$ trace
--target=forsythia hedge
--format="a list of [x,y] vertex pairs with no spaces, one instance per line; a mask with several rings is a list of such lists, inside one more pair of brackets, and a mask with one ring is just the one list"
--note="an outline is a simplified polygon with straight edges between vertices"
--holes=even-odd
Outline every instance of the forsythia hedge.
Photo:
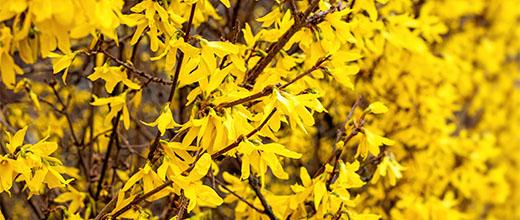
[[0,7],[0,149],[0,219],[311,219],[520,219],[520,134],[520,64],[520,0],[514,0],[226,0],[2,0]]

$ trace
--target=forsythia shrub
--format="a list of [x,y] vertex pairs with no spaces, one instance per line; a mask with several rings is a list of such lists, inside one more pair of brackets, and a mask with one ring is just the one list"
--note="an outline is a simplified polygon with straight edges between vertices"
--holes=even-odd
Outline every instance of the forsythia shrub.
[[0,129],[0,219],[351,219],[520,219],[520,154],[520,86],[520,0],[274,0],[4,0],[0,4]]

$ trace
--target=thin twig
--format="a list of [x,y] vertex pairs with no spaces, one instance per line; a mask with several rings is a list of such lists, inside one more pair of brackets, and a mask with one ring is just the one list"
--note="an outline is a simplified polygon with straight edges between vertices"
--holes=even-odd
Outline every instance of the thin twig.
[[249,102],[254,100],[268,95],[271,94],[272,91],[274,87],[275,86],[269,85],[260,91],[249,96],[232,101],[226,102],[220,103],[222,104],[217,105],[216,109],[226,108],[241,104]]
[[223,149],[211,155],[212,159],[215,159],[220,156],[224,154],[238,146],[242,141],[248,138],[249,138],[258,132],[266,125],[269,120],[274,114],[276,111],[276,109],[273,109],[271,112],[264,120],[260,125],[251,131],[246,135],[245,136],[243,135],[239,136],[235,141]]
[[[178,82],[178,77],[179,77],[182,64],[184,57],[185,54],[180,50],[178,50],[179,56],[179,58],[177,59],[175,72],[172,81],[173,83],[171,87],[170,93],[168,98],[168,102],[171,102],[173,99]],[[191,8],[190,15],[188,22],[189,23],[185,26],[184,33],[185,33],[184,38],[184,42],[188,42],[189,37],[192,24],[196,8],[197,3],[194,3]]]
[[243,202],[256,211],[263,214],[265,213],[264,210],[262,210],[258,208],[241,196],[239,195],[235,192],[228,188],[224,183],[217,179],[214,181],[227,191]]
[[297,8],[295,0],[288,0],[289,9],[290,9],[292,14],[295,19],[296,20],[301,18],[301,15]]
[[108,166],[108,162],[112,149],[113,144],[116,138],[118,138],[117,135],[117,130],[120,118],[122,114],[122,111],[119,111],[113,121],[113,125],[111,134],[105,154],[101,170],[101,173],[98,182],[96,191],[95,196],[94,196],[96,200],[98,199],[101,191],[104,178]]
[[187,202],[186,197],[182,194],[180,203],[179,204],[180,207],[179,207],[177,215],[177,219],[183,219],[183,215],[185,208],[186,204],[185,203]]
[[220,103],[221,104],[217,105],[216,109],[219,109],[226,108],[245,103],[249,102],[254,100],[268,95],[271,94],[274,88],[283,89],[287,88],[290,85],[313,72],[321,68],[324,62],[330,59],[330,55],[325,57],[321,58],[309,69],[302,73],[298,75],[290,81],[280,86],[272,85],[267,86],[263,89],[260,91],[249,96],[232,101]]
[[115,219],[120,215],[124,213],[129,210],[129,209],[135,205],[139,204],[140,202],[153,195],[159,192],[165,188],[169,186],[174,182],[170,180],[167,180],[166,182],[162,184],[150,191],[137,197],[131,202],[126,205],[120,209],[110,217],[114,219]]
[[321,66],[325,61],[329,60],[331,56],[329,54],[328,56],[318,59],[318,61],[309,69],[303,73],[297,76],[293,79],[285,84],[279,87],[280,89],[284,89],[290,85],[294,83],[300,79],[318,69],[322,68]]
[[72,137],[75,145],[79,147],[80,143],[78,139],[74,130],[73,123],[71,119],[69,114],[66,111],[68,105],[66,105],[64,101],[61,98],[58,92],[54,86],[54,84],[52,84],[48,85],[52,88],[53,93],[57,99],[58,101],[62,106],[62,110],[60,111],[66,118],[71,134]]
[[[325,170],[325,166],[330,163],[333,159],[337,159],[334,162],[334,169],[335,169],[337,165],[337,161],[342,153],[343,148],[339,151],[338,151],[335,146],[341,139],[344,135],[346,129],[345,127],[349,120],[350,121],[353,115],[356,108],[360,105],[362,98],[360,95],[352,106],[350,111],[340,129],[338,129],[334,146],[334,150],[330,157],[328,158],[326,162],[322,164],[322,165],[313,175],[314,178],[321,174]],[[344,142],[346,143],[356,135],[359,133],[359,129],[355,127],[350,134],[346,137]]]
[[302,14],[302,18],[296,19],[294,24],[280,37],[278,41],[270,45],[267,51],[267,55],[261,58],[256,64],[253,68],[246,72],[246,75],[244,79],[243,85],[248,86],[253,85],[256,79],[263,71],[292,37],[296,33],[302,28],[307,25],[307,18],[315,9],[320,1],[318,0],[314,0],[309,6],[306,11]]
[[100,52],[107,56],[110,59],[115,62],[115,63],[124,67],[133,73],[134,73],[150,82],[153,82],[165,85],[172,85],[173,83],[172,81],[166,80],[149,74],[141,70],[137,69],[134,65],[121,60],[118,58],[109,53],[104,49],[100,49],[97,51],[88,52],[87,54]]
[[[184,53],[180,50],[178,51],[179,55],[179,58],[177,59],[175,72],[173,78],[169,95],[168,100],[167,102],[171,104],[174,97],[175,91],[178,83],[178,79],[182,65],[182,64],[184,57]],[[184,37],[184,41],[187,42],[189,38],[190,31],[192,24],[195,12],[196,7],[196,3],[194,3],[191,8],[190,16],[188,22],[189,23],[185,26],[184,33],[185,33]],[[148,156],[148,160],[152,161],[156,150],[159,144],[160,133],[158,130],[155,138],[154,141],[150,147],[150,150]]]
[[107,212],[108,214],[109,209],[116,204],[117,200],[117,197],[115,197],[111,199],[108,204],[104,206],[95,218],[95,220],[100,220],[104,217]]
[[252,175],[250,175],[248,179],[249,184],[252,188],[257,196],[261,203],[264,208],[264,212],[271,220],[275,220],[277,219],[271,207],[268,203],[261,191],[261,188],[260,190],[258,179]]
[[335,215],[334,219],[337,220],[341,219],[342,213],[341,211],[343,207],[343,202],[341,202],[340,207],[339,206],[338,210]]
[[91,135],[93,136],[88,138],[92,139],[92,141],[90,141],[84,144],[85,146],[87,145],[94,144],[93,140],[97,140],[96,139],[105,134],[110,132],[111,130],[112,132],[112,128],[105,130],[97,134],[93,135]]

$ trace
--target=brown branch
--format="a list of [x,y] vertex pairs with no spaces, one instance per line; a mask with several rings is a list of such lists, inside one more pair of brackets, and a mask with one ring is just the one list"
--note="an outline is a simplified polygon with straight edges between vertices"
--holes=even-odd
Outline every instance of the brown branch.
[[251,208],[260,213],[264,214],[265,212],[265,211],[258,208],[241,196],[239,195],[235,192],[228,188],[224,183],[217,179],[215,179],[215,182],[220,185],[227,191],[246,204]]
[[104,49],[100,49],[97,51],[90,52],[93,53],[100,52],[107,56],[110,59],[115,62],[115,63],[124,67],[133,73],[145,79],[150,82],[153,82],[165,85],[171,85],[174,83],[171,81],[169,81],[149,74],[143,71],[136,68],[133,64],[123,61],[109,53]]
[[250,175],[248,179],[249,184],[252,188],[257,196],[261,203],[264,208],[264,212],[271,220],[275,220],[277,219],[273,212],[271,207],[268,203],[261,191],[260,187],[259,186],[259,182],[257,178],[252,175]]
[[110,207],[115,205],[117,201],[117,197],[113,197],[115,198],[111,198],[113,199],[109,201],[109,203],[104,206],[95,218],[95,220],[100,220],[104,217],[106,213],[108,213]]
[[[343,207],[343,201],[340,205],[340,208],[339,206],[338,210],[335,215],[334,220],[338,220],[341,219],[342,213],[341,211]],[[348,219],[350,219],[349,217]]]
[[319,59],[311,68],[300,74],[290,81],[280,86],[272,85],[267,86],[262,90],[249,96],[232,101],[220,103],[221,104],[217,105],[216,109],[219,109],[226,108],[245,103],[268,95],[271,94],[274,88],[283,89],[287,88],[288,86],[292,84],[316,70],[322,68],[323,63],[328,60],[330,59],[330,55]]
[[116,219],[119,215],[123,214],[135,205],[139,204],[140,202],[153,195],[159,192],[173,183],[173,181],[169,180],[167,180],[167,181],[159,186],[148,192],[137,197],[131,202],[123,207],[111,216],[111,218]]
[[[87,177],[88,182],[90,178],[88,174],[89,169],[86,163],[83,158],[82,149],[85,145],[83,143],[84,139],[80,142],[76,135],[73,124],[70,114],[66,111],[67,109],[68,103],[66,104],[61,98],[58,92],[54,86],[56,81],[52,81],[49,85],[52,89],[53,93],[60,104],[61,104],[62,108],[58,109],[55,104],[49,102],[42,98],[37,95],[37,99],[40,100],[51,107],[55,111],[63,115],[66,119],[71,135],[73,139],[73,143],[76,147],[79,166],[78,169],[83,170]],[[29,94],[30,90],[26,86],[26,90]]]
[[[247,71],[244,80],[243,85],[249,87],[254,83],[256,79],[263,71],[291,38],[292,36],[302,28],[309,25],[316,25],[322,22],[328,14],[338,11],[343,9],[342,1],[339,1],[337,7],[331,7],[327,11],[323,11],[317,12],[311,16],[309,15],[314,12],[316,7],[318,6],[319,0],[316,0],[312,2],[305,12],[302,13],[298,12],[293,0],[289,0],[289,7],[293,15],[295,21],[293,25],[281,36],[279,40],[271,45],[267,50],[267,56],[262,57],[256,64],[253,68]],[[353,0],[350,5],[350,9],[354,7],[355,0]],[[346,21],[350,21],[352,14],[350,14]]]
[[[327,186],[329,186],[333,183],[335,175],[335,170],[337,169],[338,163],[340,157],[343,152],[343,148],[340,148],[340,150],[338,152],[337,149],[333,152],[336,152],[330,156],[334,158],[334,163],[332,172],[328,180],[327,181]],[[344,143],[346,143],[349,141],[360,132],[361,132],[361,128],[359,127],[355,127],[349,134],[345,139],[344,137]]]
[[[239,18],[238,20],[239,9],[240,11],[242,1],[240,0],[238,0],[233,8],[232,14],[231,15],[231,19],[228,21],[230,25],[229,24],[229,28],[234,28],[238,22],[239,24],[240,22]],[[230,37],[231,36],[235,35],[232,32],[235,32],[233,31],[232,30]],[[240,28],[236,28],[238,29],[237,33],[239,33]]]
[[150,150],[148,154],[147,158],[149,161],[153,161],[154,155],[155,155],[155,151],[157,151],[157,147],[159,146],[160,138],[161,135],[159,131],[157,131],[157,133],[150,147]]
[[[173,78],[169,95],[168,100],[167,102],[170,103],[170,107],[173,99],[178,82],[178,77],[179,77],[182,64],[184,57],[184,53],[180,50],[178,51],[179,55],[179,58],[177,59],[175,72]],[[185,33],[184,37],[184,41],[187,42],[189,38],[189,35],[193,20],[195,12],[196,7],[196,3],[194,3],[191,8],[190,16],[188,22],[189,23],[185,26],[184,33]],[[148,160],[152,161],[156,151],[159,144],[160,133],[158,130],[155,138],[154,141],[150,147],[150,150],[147,156]]]
[[292,14],[295,19],[299,19],[301,15],[300,14],[300,13],[297,8],[295,1],[296,0],[286,0],[288,1],[289,9],[290,9]]
[[[342,124],[340,129],[338,129],[334,146],[334,150],[330,157],[329,157],[325,163],[323,163],[321,167],[313,174],[313,178],[314,178],[323,173],[325,169],[325,166],[330,163],[334,159],[334,170],[337,166],[337,162],[343,151],[343,147],[339,151],[336,147],[336,143],[337,143],[341,140],[344,135],[346,129],[345,127],[352,117],[355,110],[360,104],[363,96],[359,96],[355,102],[352,106],[350,111],[346,119]],[[356,135],[360,132],[360,128],[356,127],[349,134],[344,140],[344,143],[347,143],[349,141]]]
[[[171,103],[174,97],[178,82],[178,79],[184,58],[184,53],[178,50],[179,56],[176,63],[176,67],[172,81],[171,88],[168,99],[168,103],[172,104]],[[189,36],[194,16],[195,15],[196,3],[194,3],[191,8],[190,15],[188,22],[183,31],[185,32],[184,38],[185,43],[189,40]],[[150,147],[149,153],[147,157],[149,161],[153,161],[154,156],[157,149],[159,145],[160,139],[160,133],[158,130],[154,141]],[[182,215],[184,211],[183,205],[185,198],[183,195],[181,199],[183,202],[180,203],[181,207],[179,208],[178,219],[182,219]],[[123,209],[115,213],[114,218],[117,217],[119,212],[123,210]],[[166,184],[163,188],[168,185],[170,184]],[[173,182],[169,181],[171,185],[171,183]],[[121,214],[125,212],[121,212]],[[126,206],[129,207],[131,206]]]
[[50,83],[49,85],[52,89],[53,93],[58,101],[62,106],[62,107],[61,111],[58,111],[64,115],[67,121],[71,134],[72,137],[75,145],[78,146],[80,145],[79,139],[78,139],[74,130],[73,123],[70,116],[66,111],[68,105],[66,105],[64,101],[61,98],[58,92],[54,86],[54,83]]
[[[100,198],[99,197],[102,187],[104,178],[105,177],[108,166],[111,153],[114,142],[118,143],[118,133],[117,131],[120,119],[121,119],[122,111],[121,109],[119,112],[118,110],[116,117],[112,119],[112,129],[110,137],[104,157],[101,170],[100,176],[98,182],[96,191],[94,197],[96,200]],[[116,95],[120,93],[123,89],[124,86],[120,83],[116,91],[114,91],[112,95]]]
[[318,6],[319,0],[314,0],[303,14],[300,15],[303,17],[295,19],[295,23],[282,35],[278,41],[270,45],[267,51],[267,56],[262,57],[256,64],[253,68],[246,72],[246,75],[244,79],[243,85],[247,86],[254,84],[256,79],[270,63],[278,53],[286,44],[292,37],[292,36],[302,28],[307,25],[307,18],[315,9]]
[[[171,102],[173,99],[178,81],[178,77],[179,77],[182,64],[184,58],[184,54],[180,49],[179,51],[179,59],[177,59],[176,65],[176,69],[173,78],[173,82],[168,99],[168,102]],[[194,3],[191,8],[190,15],[188,22],[189,23],[185,26],[184,33],[185,33],[184,38],[184,42],[188,42],[190,32],[194,16],[197,3]]]
[[356,108],[360,105],[363,98],[364,97],[360,96],[356,99],[355,103],[352,106],[350,111],[340,129],[338,129],[336,136],[336,140],[335,142],[337,143],[341,137],[343,133],[345,133],[346,128],[345,127],[348,122],[352,117],[354,113]]
[[185,208],[186,204],[185,204],[187,200],[186,201],[186,197],[182,194],[180,203],[179,204],[180,207],[179,208],[177,215],[177,219],[183,219],[183,215]]
[[272,91],[275,86],[271,85],[269,86],[267,86],[262,90],[249,96],[232,101],[228,102],[224,102],[220,104],[215,108],[218,109],[226,108],[241,104],[249,102],[254,100],[268,95],[271,94]]
[[95,140],[101,136],[112,131],[112,128],[105,130],[99,133],[94,135],[93,131],[92,134],[92,135],[93,136],[89,137],[90,141],[84,144],[84,146],[91,145],[89,144],[94,144],[94,140]]
[[132,154],[137,155],[137,157],[144,159],[146,159],[147,158],[143,156],[137,152],[134,148],[141,147],[145,147],[149,146],[147,144],[137,145],[132,145],[124,135],[118,131],[118,134],[122,141],[124,145],[121,146],[122,148],[127,149]]
[[117,135],[117,130],[119,123],[120,118],[122,114],[122,111],[119,111],[113,121],[113,125],[111,134],[105,154],[101,170],[101,173],[98,182],[96,192],[94,198],[97,200],[99,197],[102,188],[104,177],[105,176],[108,165],[108,161],[111,153],[113,144],[116,138],[118,138]]
[[215,159],[220,156],[235,148],[236,147],[244,140],[251,137],[258,132],[266,125],[269,120],[274,114],[276,111],[276,109],[275,109],[271,111],[271,112],[258,127],[257,127],[244,136],[244,135],[239,136],[235,141],[223,149],[211,155],[212,159]]
[[293,79],[285,84],[279,87],[280,89],[284,89],[290,85],[294,83],[300,79],[318,69],[322,68],[321,66],[325,61],[329,60],[331,56],[329,54],[328,56],[321,58],[313,65],[313,67],[301,74],[297,76]]
[[27,201],[29,205],[35,214],[36,215],[41,219],[45,219],[46,218],[44,213],[42,213],[42,208],[37,205],[33,199],[34,198],[29,198],[31,199],[27,199]]

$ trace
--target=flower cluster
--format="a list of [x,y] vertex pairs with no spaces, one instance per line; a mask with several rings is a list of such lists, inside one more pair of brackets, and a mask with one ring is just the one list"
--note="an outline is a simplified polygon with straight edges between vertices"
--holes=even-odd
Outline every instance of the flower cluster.
[[519,167],[520,93],[520,13],[520,0],[457,0],[287,0],[265,1],[215,0],[5,0],[0,7],[0,128],[0,219],[180,219],[185,218],[294,219],[520,219]]

